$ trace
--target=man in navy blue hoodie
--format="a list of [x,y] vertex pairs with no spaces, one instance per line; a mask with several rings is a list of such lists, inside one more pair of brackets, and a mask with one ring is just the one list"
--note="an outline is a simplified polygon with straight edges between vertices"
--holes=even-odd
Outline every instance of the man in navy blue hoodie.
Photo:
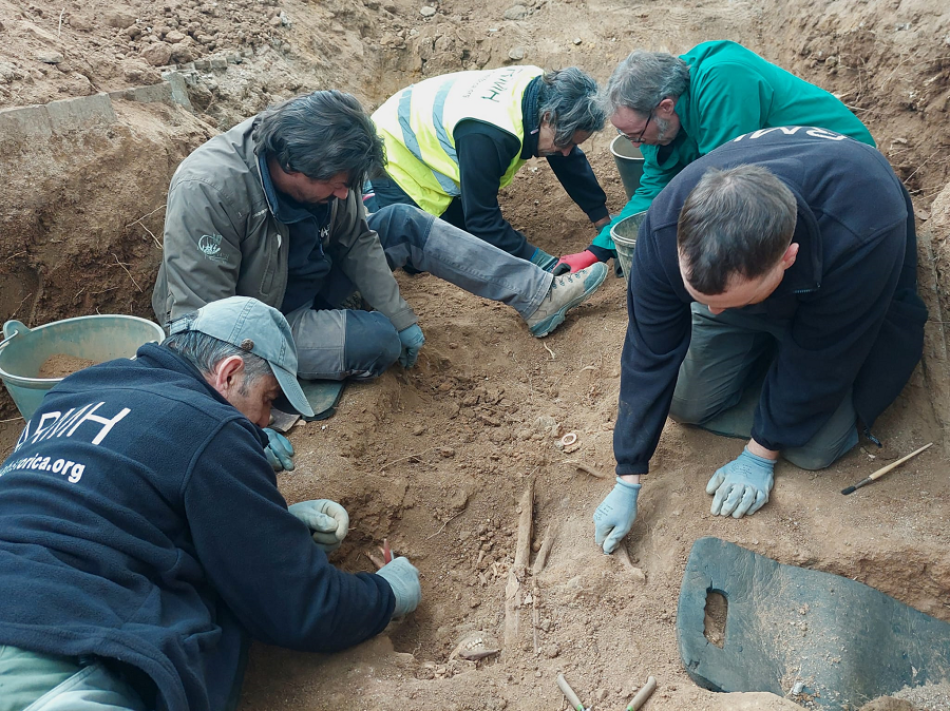
[[697,424],[719,434],[750,438],[740,457],[717,470],[707,485],[714,515],[739,517],[753,513],[768,501],[775,463],[780,455],[806,470],[827,467],[856,444],[858,422],[867,428],[898,395],[921,356],[926,309],[916,292],[916,239],[911,199],[883,156],[872,147],[827,130],[805,127],[766,128],[739,137],[688,165],[655,199],[639,231],[628,292],[629,322],[622,357],[620,402],[614,435],[617,481],[595,513],[595,541],[610,554],[635,521],[637,496],[668,414],[680,422]]
[[271,403],[282,394],[296,410],[308,415],[309,407],[296,379],[297,357],[289,326],[279,311],[249,297],[230,297],[173,321],[167,341],[141,347],[135,360],[115,360],[73,374],[51,390],[22,433],[13,452],[0,469],[0,711],[22,709],[215,711],[233,708],[237,703],[249,635],[268,643],[301,650],[328,652],[354,645],[379,633],[393,617],[413,611],[421,598],[417,570],[403,557],[373,573],[343,574],[328,563],[326,551],[338,547],[348,528],[348,516],[340,505],[327,500],[302,502],[287,509],[264,451]]

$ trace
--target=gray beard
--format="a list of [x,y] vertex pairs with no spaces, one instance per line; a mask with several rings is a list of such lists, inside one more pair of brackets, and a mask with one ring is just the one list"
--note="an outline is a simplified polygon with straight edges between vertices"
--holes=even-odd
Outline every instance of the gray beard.
[[658,116],[654,118],[658,128],[657,142],[661,143],[667,139],[675,137],[675,133],[673,136],[669,136],[670,128],[670,121],[661,118]]

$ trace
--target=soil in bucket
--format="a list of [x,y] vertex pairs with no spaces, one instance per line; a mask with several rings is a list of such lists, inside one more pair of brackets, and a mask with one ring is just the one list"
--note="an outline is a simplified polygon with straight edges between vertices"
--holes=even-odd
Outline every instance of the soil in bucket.
[[73,373],[96,364],[95,360],[78,357],[63,353],[58,353],[47,358],[41,366],[37,377],[45,379],[52,379],[63,378]]

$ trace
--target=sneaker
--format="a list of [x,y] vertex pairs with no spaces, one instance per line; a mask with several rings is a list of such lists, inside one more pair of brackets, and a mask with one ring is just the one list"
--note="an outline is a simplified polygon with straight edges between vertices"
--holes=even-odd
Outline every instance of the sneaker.
[[536,310],[526,321],[532,334],[539,338],[547,336],[563,322],[568,310],[582,303],[602,285],[608,273],[608,267],[601,261],[588,268],[554,278],[549,292]]

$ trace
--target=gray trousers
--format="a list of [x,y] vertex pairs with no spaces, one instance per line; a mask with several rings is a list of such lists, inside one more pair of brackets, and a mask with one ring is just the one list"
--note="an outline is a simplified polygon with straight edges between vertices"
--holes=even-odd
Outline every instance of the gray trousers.
[[[416,208],[405,205],[391,205],[368,216],[369,226],[378,233],[389,267],[394,270],[403,267],[430,273],[478,296],[508,304],[525,319],[534,313],[550,289],[554,275],[527,261],[516,257]],[[332,308],[316,309],[306,305],[287,315],[298,351],[300,378],[339,380],[347,378],[363,379],[376,377],[397,360],[402,347],[392,322],[380,313],[337,308],[354,290],[354,286],[340,270],[333,268],[317,300]]]
[[[680,370],[672,401],[670,415],[677,422],[696,425],[720,435],[744,438],[751,437],[754,414],[766,373],[774,357],[779,340],[787,334],[787,326],[773,321],[751,308],[726,311],[714,317],[704,305],[692,303],[692,334],[689,349]],[[782,451],[782,456],[800,468],[814,470],[828,467],[858,442],[855,414],[850,389],[832,417],[806,445]]]

